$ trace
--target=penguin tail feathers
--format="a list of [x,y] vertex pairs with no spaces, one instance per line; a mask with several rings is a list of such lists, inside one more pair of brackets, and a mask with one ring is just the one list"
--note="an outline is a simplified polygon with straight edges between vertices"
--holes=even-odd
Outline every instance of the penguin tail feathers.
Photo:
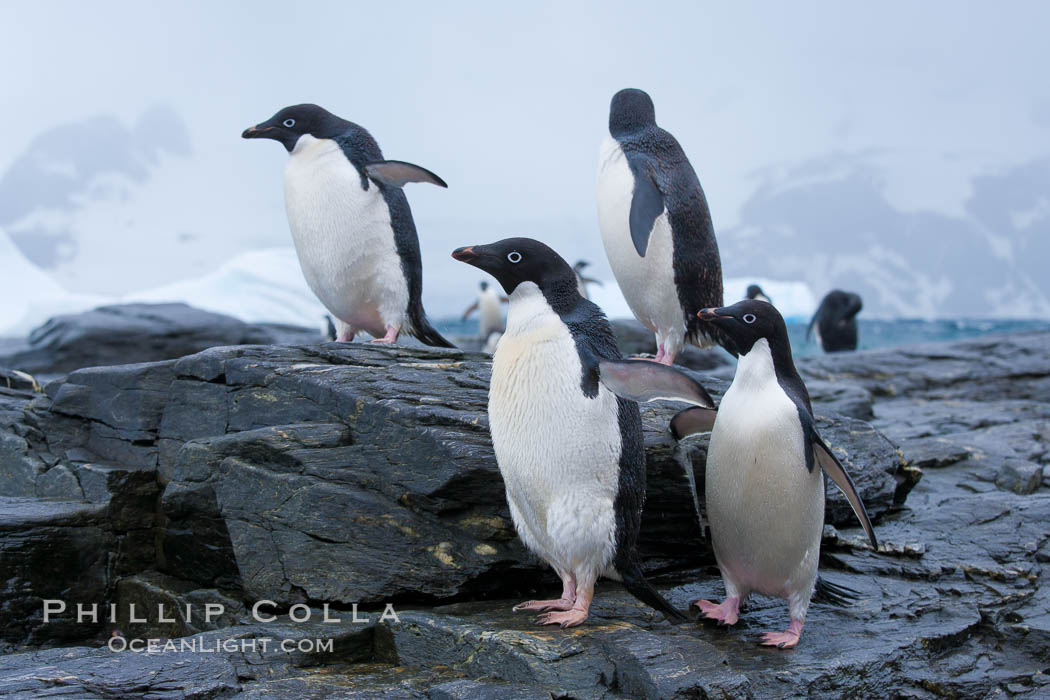
[[840,607],[848,607],[857,601],[860,597],[860,593],[853,589],[847,587],[832,583],[818,576],[816,583],[812,601],[830,604]]
[[660,593],[655,590],[645,578],[638,560],[633,557],[624,568],[618,570],[622,578],[623,585],[629,593],[642,602],[662,613],[673,623],[687,622],[689,618],[682,612],[673,607]]
[[418,340],[426,345],[438,347],[455,348],[456,346],[446,339],[432,327],[426,316],[421,314],[419,319],[413,325],[413,334]]

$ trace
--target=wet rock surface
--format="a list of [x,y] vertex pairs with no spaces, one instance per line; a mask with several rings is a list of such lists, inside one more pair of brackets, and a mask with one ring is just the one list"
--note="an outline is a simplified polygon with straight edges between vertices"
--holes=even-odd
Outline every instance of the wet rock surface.
[[275,324],[248,324],[232,317],[199,309],[180,303],[162,304],[132,304],[105,306],[83,313],[56,316],[31,332],[25,341],[8,340],[0,344],[0,366],[38,375],[56,375],[84,367],[115,365],[178,358],[213,346],[251,344],[313,343],[322,340],[319,330]]
[[[818,428],[851,470],[874,519],[882,548],[871,551],[840,494],[830,491],[822,564],[827,579],[860,592],[848,608],[813,604],[799,648],[789,651],[759,648],[760,633],[787,626],[786,604],[758,597],[731,630],[697,622],[674,627],[610,582],[600,586],[589,622],[574,630],[539,628],[509,608],[519,600],[555,593],[556,581],[520,547],[509,518],[484,419],[488,358],[455,350],[337,344],[214,348],[175,360],[83,369],[38,391],[24,378],[0,388],[0,563],[18,570],[0,592],[2,609],[26,611],[0,624],[0,692],[15,697],[600,697],[939,696],[1032,695],[1050,692],[1050,589],[1042,579],[1050,560],[1050,491],[1042,479],[1050,437],[1050,399],[1036,390],[1050,382],[1050,334],[1035,334],[798,360],[818,413]],[[721,599],[723,589],[697,521],[681,462],[690,461],[702,495],[706,436],[676,446],[665,431],[677,405],[643,407],[649,483],[641,546],[651,578],[682,609],[695,598]],[[155,653],[114,652],[103,646],[113,633],[122,639],[255,640],[209,652],[157,649]],[[73,598],[117,607],[117,618],[78,624],[73,610],[43,625],[40,598]],[[696,375],[718,397],[731,373],[725,367]],[[294,649],[259,649],[262,638],[291,639]],[[334,639],[333,649],[301,650],[317,639]],[[310,609],[310,622],[292,622],[287,615]],[[392,603],[399,617],[379,620],[386,603]],[[205,615],[207,603],[222,604],[222,614]]]

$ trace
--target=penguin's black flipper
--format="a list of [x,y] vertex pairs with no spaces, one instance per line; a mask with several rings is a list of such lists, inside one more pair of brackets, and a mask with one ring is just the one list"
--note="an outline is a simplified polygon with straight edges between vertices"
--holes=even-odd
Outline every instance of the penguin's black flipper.
[[410,182],[430,183],[447,189],[445,181],[431,171],[411,163],[400,161],[388,160],[370,163],[364,166],[365,173],[372,179],[387,185],[399,188]]
[[822,602],[841,607],[845,607],[851,605],[859,599],[860,595],[858,591],[847,587],[832,583],[818,576],[812,598],[813,602]]
[[696,381],[682,372],[658,363],[641,360],[609,360],[601,359],[598,364],[599,376],[602,383],[611,391],[621,397],[640,402],[646,402],[656,400],[674,400],[689,403],[706,408],[715,409],[715,404],[707,391]]
[[670,430],[675,440],[680,440],[693,434],[711,432],[717,415],[717,409],[702,407],[698,406],[685,409],[674,416],[670,423]]
[[846,496],[859,520],[873,548],[878,551],[878,543],[871,523],[863,503],[850,477],[842,465],[815,431],[811,429],[812,445],[816,460],[825,472]]
[[645,257],[650,235],[656,219],[663,213],[665,206],[663,195],[657,185],[653,172],[653,166],[644,155],[632,153],[627,156],[630,168],[634,176],[634,187],[629,220],[632,241],[639,255]]
[[627,591],[640,601],[664,614],[670,622],[686,622],[690,619],[683,613],[675,608],[655,590],[645,578],[636,556],[631,556],[624,568],[618,568],[623,584]]

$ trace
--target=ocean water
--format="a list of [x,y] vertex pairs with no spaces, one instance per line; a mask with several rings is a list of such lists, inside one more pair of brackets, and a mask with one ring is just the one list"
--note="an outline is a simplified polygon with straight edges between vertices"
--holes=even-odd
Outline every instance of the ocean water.
[[[1050,320],[1001,320],[981,319],[949,320],[945,319],[932,321],[908,319],[892,320],[875,320],[859,319],[859,349],[871,349],[903,346],[933,342],[947,342],[990,334],[1030,331],[1050,331]],[[818,354],[822,352],[813,337],[806,339],[807,322],[789,319],[787,323],[793,355],[800,356]],[[457,318],[438,319],[435,325],[441,333],[451,335],[474,335],[478,333],[478,323],[475,317],[464,322]]]

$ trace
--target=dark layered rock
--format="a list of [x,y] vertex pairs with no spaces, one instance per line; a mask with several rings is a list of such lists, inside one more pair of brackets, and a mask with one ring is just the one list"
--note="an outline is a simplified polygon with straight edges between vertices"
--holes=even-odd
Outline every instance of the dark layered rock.
[[249,344],[276,344],[320,342],[321,338],[319,330],[276,324],[248,324],[232,317],[195,308],[179,303],[162,304],[131,304],[104,306],[87,312],[56,316],[31,332],[24,343],[6,344],[0,350],[0,366],[39,375],[55,375],[86,367],[118,365],[178,358],[214,346]]
[[[71,697],[80,698],[151,698],[164,699],[232,697],[235,693],[253,688],[266,689],[265,697],[278,698],[291,697],[275,679],[304,678],[307,682],[315,675],[309,670],[326,664],[337,668],[372,660],[374,651],[374,626],[346,622],[338,625],[321,623],[291,624],[287,621],[232,627],[175,640],[154,640],[153,647],[128,647],[130,640],[121,637],[100,648],[53,649],[0,656],[0,688],[5,698]],[[331,649],[318,649],[317,639],[331,640]],[[280,647],[288,639],[288,650]]]
[[[126,478],[135,471],[162,484],[157,560],[159,570],[209,586],[242,586],[249,599],[267,598],[287,605],[315,599],[342,603],[503,595],[537,585],[548,573],[543,564],[530,559],[515,535],[489,439],[485,409],[490,365],[486,358],[451,350],[332,344],[316,347],[220,347],[174,361],[82,369],[50,387],[25,418],[46,443],[17,457],[38,459],[38,469],[19,478],[35,481],[20,494],[102,500],[114,489],[85,493],[83,474],[103,471]],[[677,446],[666,431],[669,419],[680,406],[660,404],[643,408],[650,485],[641,546],[651,568],[697,564],[710,556],[698,526],[692,492],[682,465],[689,464],[701,494],[707,436]],[[906,492],[895,477],[901,469],[894,447],[869,426],[848,417],[821,418],[826,440],[841,449],[874,516],[898,505]],[[848,526],[854,518],[837,490],[829,499],[829,519]],[[138,513],[146,519],[153,505],[138,500]],[[717,395],[725,382],[705,380]]]
[[[78,370],[41,393],[23,378],[0,391],[0,532],[0,566],[13,561],[22,583],[0,593],[29,624],[0,627],[9,644],[103,641],[114,632],[127,638],[343,640],[324,652],[115,653],[104,649],[23,650],[0,657],[0,687],[17,698],[49,693],[85,697],[155,696],[322,697],[573,697],[976,696],[998,693],[1038,695],[1049,687],[1050,605],[1042,571],[1050,562],[1050,492],[1034,475],[1047,466],[1048,400],[1030,390],[1050,378],[1050,359],[1030,335],[1014,337],[908,349],[910,364],[894,350],[798,360],[812,393],[820,431],[856,478],[883,547],[872,553],[842,497],[831,486],[822,562],[827,578],[859,591],[858,603],[844,609],[813,605],[799,649],[787,652],[758,648],[759,635],[788,623],[783,601],[755,599],[732,631],[704,624],[671,625],[610,582],[600,587],[589,623],[571,631],[535,628],[528,615],[509,612],[514,601],[555,592],[555,580],[518,543],[506,509],[484,417],[489,360],[463,351],[354,345],[223,347],[168,361]],[[656,404],[642,408],[650,483],[641,545],[650,574],[674,604],[722,596],[721,584],[696,520],[683,462],[702,490],[706,437],[676,445],[665,432],[677,405]],[[32,622],[35,598],[70,596],[78,584],[85,600],[118,603],[118,621],[62,628]],[[323,626],[316,611],[326,603],[345,623],[355,602],[367,606],[367,624]],[[168,620],[133,621],[126,609],[133,602],[138,610],[187,610]],[[732,371],[724,367],[699,378],[719,397]],[[282,616],[273,623],[252,618],[252,605],[266,598]],[[315,609],[310,623],[293,624],[285,613],[296,603]],[[55,573],[40,551],[54,553],[62,572],[80,567],[85,579]],[[205,621],[199,608],[209,602],[223,605],[223,615]],[[380,622],[377,613],[390,601],[401,615]]]
[[804,357],[797,364],[810,383],[813,378],[861,388],[876,399],[873,424],[898,444],[905,462],[921,468],[940,468],[955,465],[967,476],[962,487],[978,491],[1004,489],[1027,495],[1042,487],[1050,465],[1050,346],[1047,333],[1023,333],[1007,336],[987,336],[951,344],[932,344],[823,357]]
[[[108,555],[118,550],[115,534],[105,521],[103,508],[87,503],[0,497],[0,570],[4,585],[0,589],[0,639],[23,644],[82,639],[100,629],[99,621],[79,623],[71,615],[44,622],[44,600],[62,601],[68,612],[75,610],[77,604],[89,606],[106,602],[112,582],[108,568]],[[52,609],[58,610],[59,603],[54,603]]]

